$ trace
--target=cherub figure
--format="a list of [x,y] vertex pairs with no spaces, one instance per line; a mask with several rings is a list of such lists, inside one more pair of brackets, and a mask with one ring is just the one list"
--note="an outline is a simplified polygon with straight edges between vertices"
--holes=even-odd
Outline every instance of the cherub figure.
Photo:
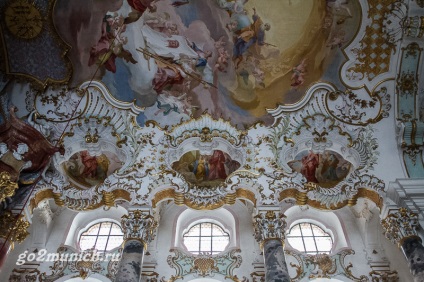
[[345,32],[344,30],[340,30],[337,34],[335,34],[331,40],[326,46],[332,48],[330,49],[335,49],[333,48],[337,47],[341,48],[344,43],[346,42],[345,37]]
[[222,72],[226,72],[226,69],[228,65],[229,55],[229,54],[226,49],[222,47],[218,49],[218,57],[215,63],[215,65],[214,69]]
[[296,88],[302,85],[305,81],[305,76],[307,72],[307,68],[306,70],[307,64],[307,60],[305,57],[301,62],[301,63],[294,67],[292,69],[293,75],[292,73],[291,79],[292,81],[291,86],[294,88]]

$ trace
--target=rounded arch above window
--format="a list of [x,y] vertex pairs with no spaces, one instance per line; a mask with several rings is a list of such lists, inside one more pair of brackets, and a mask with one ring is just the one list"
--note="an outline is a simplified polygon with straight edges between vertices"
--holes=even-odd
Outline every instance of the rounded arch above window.
[[308,222],[301,222],[292,226],[287,234],[286,239],[290,246],[299,251],[306,254],[310,254],[314,255],[320,253],[329,254],[332,250],[334,241],[332,236],[319,226],[315,224]]
[[110,221],[104,221],[93,224],[84,230],[79,237],[79,248],[82,250],[86,250],[94,248],[99,252],[105,252],[109,251],[118,247],[122,244],[123,240],[123,233],[121,227],[117,223]]
[[224,251],[228,246],[230,241],[230,237],[228,233],[224,231],[222,227],[217,224],[210,222],[205,221],[194,225],[183,235],[183,243],[187,250],[189,252],[196,255],[203,254],[212,254],[210,255],[218,254]]

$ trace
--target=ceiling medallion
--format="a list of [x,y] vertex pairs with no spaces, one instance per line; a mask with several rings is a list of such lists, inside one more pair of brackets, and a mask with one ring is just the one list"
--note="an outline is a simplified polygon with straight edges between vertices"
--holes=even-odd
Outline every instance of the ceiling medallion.
[[43,19],[39,10],[32,4],[25,0],[20,0],[11,2],[6,8],[4,13],[4,17],[6,25],[9,31],[15,36],[19,38],[26,39],[32,39],[38,36],[41,32],[43,28]]

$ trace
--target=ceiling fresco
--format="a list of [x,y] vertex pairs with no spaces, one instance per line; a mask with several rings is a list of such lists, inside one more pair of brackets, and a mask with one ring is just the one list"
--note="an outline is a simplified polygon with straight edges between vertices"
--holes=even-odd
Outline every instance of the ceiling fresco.
[[115,99],[126,102],[134,102],[137,106],[146,107],[136,120],[142,125],[148,120],[155,120],[162,126],[173,125],[206,112],[217,118],[224,117],[239,127],[261,121],[270,124],[273,119],[266,113],[266,108],[274,108],[279,104],[292,104],[298,102],[311,84],[318,80],[331,78],[334,83],[339,84],[338,68],[345,60],[342,50],[358,31],[361,14],[358,1],[269,0],[265,6],[262,1],[229,1],[219,0],[197,1],[140,1],[127,0],[121,1],[57,1],[55,8],[55,22],[60,35],[72,48],[70,56],[74,66],[74,83],[95,79],[102,81]]
[[322,187],[327,186],[331,187],[334,186],[348,175],[352,168],[352,164],[342,158],[339,154],[330,151],[326,151],[321,154],[311,151],[307,152],[303,152],[298,154],[294,160],[288,163],[291,168],[296,171],[301,173],[305,177],[308,182],[319,183]]
[[[283,202],[329,210],[355,204],[358,198],[367,198],[381,208],[387,183],[392,177],[423,176],[422,142],[424,129],[422,103],[423,83],[419,81],[422,70],[422,22],[418,15],[421,7],[402,0],[265,0],[211,0],[92,0],[38,0],[34,1],[2,1],[0,11],[9,16],[1,21],[2,30],[0,72],[0,122],[8,133],[15,118],[38,131],[38,139],[51,144],[51,155],[33,173],[39,180],[32,191],[31,206],[36,206],[43,198],[53,198],[57,204],[76,210],[89,210],[124,202],[134,205],[155,206],[166,199],[196,209],[215,209],[240,199],[258,206],[277,205]],[[36,155],[18,150],[33,147],[29,140],[4,140],[0,160],[6,166],[17,164],[7,176],[18,184],[29,173],[17,165],[37,164]],[[30,15],[41,15],[43,29],[39,29],[38,20],[32,21],[33,33],[26,34],[15,26],[13,11],[18,22]],[[25,43],[29,48],[25,57],[21,52]],[[16,117],[9,111],[12,105],[17,108]],[[399,162],[399,156],[404,161],[394,167],[385,165]],[[13,132],[13,136],[26,136],[24,132]]]
[[64,172],[71,182],[84,189],[103,183],[104,180],[116,170],[123,166],[117,156],[109,152],[105,152],[97,156],[95,155],[92,156],[89,151],[85,150],[72,155],[70,159],[62,164]]
[[229,176],[240,167],[240,163],[235,160],[232,160],[228,154],[220,150],[214,150],[211,155],[204,155],[197,151],[188,152],[183,155],[180,160],[172,164],[172,168],[182,174],[187,182],[201,186],[215,186],[220,184]]

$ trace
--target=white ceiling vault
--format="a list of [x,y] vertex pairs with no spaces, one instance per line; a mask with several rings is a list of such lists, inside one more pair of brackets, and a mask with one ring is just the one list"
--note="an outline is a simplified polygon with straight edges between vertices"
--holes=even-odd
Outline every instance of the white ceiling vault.
[[[1,163],[19,186],[14,193],[31,183],[31,209],[46,198],[53,198],[57,204],[78,211],[109,207],[124,202],[132,206],[156,206],[164,199],[196,209],[212,209],[232,204],[238,199],[252,202],[256,206],[276,206],[283,202],[329,210],[355,204],[359,198],[367,198],[382,208],[389,182],[408,177],[424,177],[422,149],[424,124],[423,82],[419,80],[422,70],[423,26],[421,1],[385,0],[324,1],[308,0],[190,1],[179,7],[169,0],[147,1],[144,7],[135,1],[110,0],[106,1],[20,0],[1,2],[0,7],[6,17],[1,23],[1,121],[3,136],[17,136],[27,127],[10,127],[14,113],[8,113],[11,106],[17,107],[16,115],[41,133],[55,148],[48,166],[34,168],[39,153],[31,154],[31,141],[0,137]],[[17,10],[25,8],[40,16],[29,23],[32,32],[25,32],[11,21]],[[23,142],[30,150],[12,155]],[[15,160],[22,160],[27,163],[17,165]]]

